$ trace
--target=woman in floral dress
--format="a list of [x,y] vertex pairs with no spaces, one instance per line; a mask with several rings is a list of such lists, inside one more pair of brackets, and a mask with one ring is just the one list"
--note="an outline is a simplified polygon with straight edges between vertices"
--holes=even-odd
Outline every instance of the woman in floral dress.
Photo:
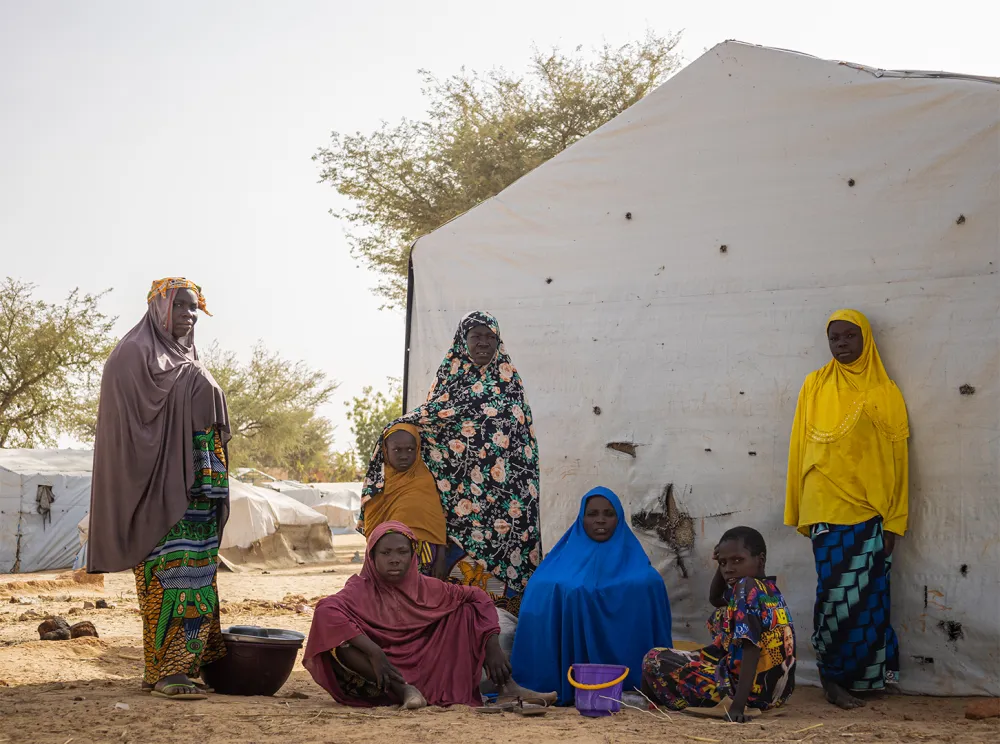
[[[497,607],[517,616],[523,590],[540,559],[538,450],[531,415],[521,379],[504,348],[496,319],[487,312],[475,311],[462,318],[451,347],[440,366],[426,403],[390,425],[413,424],[420,428],[422,458],[435,479],[446,517],[448,542],[444,570],[451,582],[480,587],[489,593]],[[377,445],[366,476],[362,499],[362,524],[366,502],[381,495],[385,486],[383,447]]]

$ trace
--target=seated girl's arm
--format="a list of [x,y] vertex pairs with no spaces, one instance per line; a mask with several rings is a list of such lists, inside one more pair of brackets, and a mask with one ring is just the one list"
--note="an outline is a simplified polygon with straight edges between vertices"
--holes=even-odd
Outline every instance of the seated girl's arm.
[[732,590],[737,612],[742,612],[742,620],[735,624],[732,645],[741,647],[742,651],[738,683],[728,714],[730,720],[741,723],[751,721],[751,717],[743,712],[757,676],[757,668],[761,652],[762,635],[767,629],[760,610],[761,594],[758,582],[751,578],[742,578],[734,585]]
[[754,684],[756,676],[756,671],[761,652],[760,648],[748,639],[743,639],[742,644],[742,652],[741,671],[737,688],[727,715],[730,721],[741,723],[750,722],[753,717],[744,713],[747,700]]
[[717,608],[726,606],[729,602],[725,596],[727,585],[721,573],[721,571],[718,567],[711,584],[709,600],[712,605]]
[[442,581],[446,579],[448,574],[448,568],[446,560],[447,544],[443,545],[435,545],[436,553],[434,562],[431,571],[433,577]]
[[[725,596],[727,586],[726,582],[721,573],[721,569],[717,564],[717,569],[712,581],[710,588],[709,602],[716,608],[725,606],[729,602]],[[718,547],[713,552],[713,561],[717,563],[718,557]]]
[[392,684],[406,685],[406,683],[402,675],[391,663],[382,649],[365,634],[361,633],[348,641],[348,644],[366,657],[371,665],[375,677],[374,681],[384,690],[388,690]]

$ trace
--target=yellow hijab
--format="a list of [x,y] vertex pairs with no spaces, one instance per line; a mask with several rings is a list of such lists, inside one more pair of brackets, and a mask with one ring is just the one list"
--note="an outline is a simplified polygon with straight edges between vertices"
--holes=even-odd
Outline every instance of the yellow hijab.
[[[862,329],[863,349],[859,358],[851,364],[843,364],[834,359],[807,377],[800,393],[790,440],[785,512],[785,524],[797,527],[802,534],[808,534],[809,526],[821,522],[855,524],[877,515],[883,518],[884,528],[897,534],[905,534],[908,509],[908,459],[905,441],[909,436],[907,413],[902,394],[886,372],[873,339],[870,324],[863,314],[854,310],[839,310],[829,317],[827,327],[836,320],[848,321]],[[875,437],[885,440],[885,447],[876,442],[856,442],[849,439],[864,412],[871,422]],[[814,468],[821,487],[819,493],[803,493],[805,478]]]
[[852,431],[863,412],[867,414],[880,434],[891,441],[899,441],[909,438],[908,419],[903,396],[884,368],[867,318],[857,310],[843,309],[831,314],[826,327],[838,320],[848,321],[861,329],[863,337],[863,350],[859,358],[851,364],[845,364],[833,359],[808,379],[805,394],[805,436],[815,442],[828,443],[840,440]]
[[419,447],[421,439],[418,427],[408,424],[397,424],[386,430],[383,434],[380,446],[383,450],[385,485],[381,494],[371,499],[364,507],[363,521],[365,536],[369,537],[377,526],[388,521],[398,521],[410,528],[417,539],[438,545],[446,544],[446,523],[439,493],[432,475],[419,454],[414,464],[407,471],[398,471],[390,465],[386,448],[386,441],[391,434],[402,431],[413,436]]

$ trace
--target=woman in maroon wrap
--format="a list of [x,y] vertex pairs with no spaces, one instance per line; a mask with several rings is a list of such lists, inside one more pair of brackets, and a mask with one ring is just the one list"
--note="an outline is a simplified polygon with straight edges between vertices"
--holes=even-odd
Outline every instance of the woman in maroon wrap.
[[303,662],[313,677],[340,704],[359,707],[400,705],[411,710],[429,705],[481,705],[480,683],[483,670],[504,696],[547,699],[517,686],[511,678],[511,667],[499,644],[499,620],[491,598],[479,588],[446,583],[419,573],[413,533],[402,523],[390,521],[379,525],[368,538],[366,559],[360,575],[351,577],[341,591],[321,601],[316,608]]

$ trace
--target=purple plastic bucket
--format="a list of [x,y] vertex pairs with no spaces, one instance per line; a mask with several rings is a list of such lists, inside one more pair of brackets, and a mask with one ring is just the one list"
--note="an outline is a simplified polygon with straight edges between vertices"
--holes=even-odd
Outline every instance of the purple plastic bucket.
[[[581,715],[592,717],[607,716],[620,711],[624,679],[628,673],[628,667],[617,665],[591,664],[576,664],[569,667],[568,678],[575,691],[575,706]],[[594,686],[599,685],[600,689],[585,689],[581,686]]]

